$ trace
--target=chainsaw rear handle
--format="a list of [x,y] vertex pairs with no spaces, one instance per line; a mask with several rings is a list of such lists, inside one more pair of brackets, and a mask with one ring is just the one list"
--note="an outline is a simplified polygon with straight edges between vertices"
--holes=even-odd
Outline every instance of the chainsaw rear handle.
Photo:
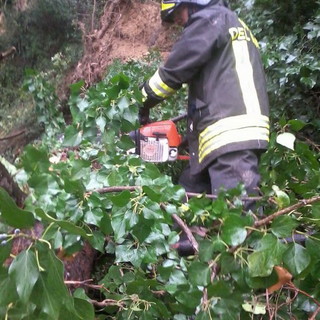
[[179,122],[179,121],[184,119],[187,118],[187,113],[184,113],[180,115],[170,119],[171,121],[175,123]]

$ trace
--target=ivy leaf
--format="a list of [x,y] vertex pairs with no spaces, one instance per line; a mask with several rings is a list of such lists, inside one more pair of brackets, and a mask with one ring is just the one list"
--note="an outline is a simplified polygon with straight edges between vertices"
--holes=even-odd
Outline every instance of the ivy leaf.
[[110,235],[113,231],[111,223],[111,219],[109,215],[105,213],[100,222],[100,230],[106,235]]
[[[7,307],[11,303],[16,302],[19,298],[19,297],[16,291],[16,285],[15,283],[8,274],[8,269],[1,266],[0,267],[0,306]],[[1,316],[1,312],[0,310],[0,314]]]
[[228,298],[232,293],[232,289],[231,285],[227,282],[219,280],[213,283],[208,286],[208,296],[209,298],[214,297]]
[[283,208],[290,205],[290,199],[289,197],[284,191],[280,190],[278,186],[273,185],[272,188],[275,193],[276,197],[275,199],[279,207],[279,208]]
[[65,135],[63,145],[67,147],[73,147],[77,146],[81,143],[82,139],[82,131],[78,131],[75,127],[71,126],[68,126],[65,130]]
[[110,196],[110,200],[111,200],[113,204],[119,207],[123,207],[127,205],[131,198],[131,193],[127,190],[125,190],[123,191],[117,195],[113,196]]
[[42,210],[42,209],[39,208],[35,209],[35,211],[36,215],[42,219],[46,221],[55,223],[59,225],[62,228],[68,231],[73,234],[82,236],[83,237],[88,240],[90,240],[92,236],[92,234],[88,233],[82,228],[77,226],[71,222],[68,221],[55,219],[46,213]]
[[9,195],[4,189],[0,187],[0,210],[1,218],[9,225],[16,228],[27,228],[33,226],[35,222],[34,216],[31,212],[20,209]]
[[208,264],[197,261],[195,261],[188,267],[189,279],[191,283],[195,286],[205,286],[209,283],[210,279],[210,270]]
[[39,243],[37,247],[38,251],[40,264],[43,269],[39,274],[38,280],[35,286],[35,289],[31,297],[31,301],[36,304],[43,313],[47,315],[47,319],[51,319],[54,320],[59,319],[60,310],[64,307],[69,310],[74,311],[72,298],[69,293],[64,283],[63,272],[63,264],[56,256],[53,251],[46,246]]
[[203,241],[199,242],[199,257],[200,261],[207,262],[211,260],[213,256],[215,246],[213,242],[214,241],[205,240],[201,240]]
[[290,216],[280,216],[275,218],[272,222],[271,226],[271,230],[274,235],[278,237],[286,237],[291,235],[293,229],[295,229],[299,224],[295,219]]
[[98,231],[93,231],[93,236],[89,241],[93,248],[94,248],[99,251],[103,253],[104,252],[104,248],[105,238],[102,232]]
[[44,149],[38,149],[30,145],[25,148],[25,152],[22,157],[22,162],[24,169],[28,172],[47,172],[51,164],[50,164],[47,152],[48,151],[43,148]]
[[285,250],[285,246],[275,237],[269,234],[267,234],[260,240],[258,249],[250,255],[249,254],[248,260],[249,272],[250,276],[255,277],[265,277],[270,275],[273,271],[273,267],[281,262],[283,253]]
[[302,246],[296,243],[292,243],[284,254],[283,257],[285,265],[286,265],[291,273],[295,276],[297,276],[303,272],[309,265],[311,261],[310,255],[309,254],[307,250]]
[[104,132],[106,124],[106,119],[102,116],[101,116],[96,119],[96,123],[98,127],[101,132]]
[[159,202],[161,198],[161,196],[162,196],[160,191],[156,192],[154,187],[152,188],[148,186],[143,186],[143,191],[152,201]]
[[[175,297],[178,302],[182,304],[184,309],[188,309],[191,313],[199,304],[202,296],[202,292],[196,288],[193,288],[188,285],[183,285],[185,286],[180,286],[176,293],[175,292]],[[185,314],[189,311],[185,310]]]
[[94,320],[95,318],[94,308],[92,304],[85,300],[84,299],[74,298],[74,306],[76,311],[78,315],[81,315],[81,319],[86,320]]
[[288,123],[289,124],[291,129],[297,132],[304,128],[307,124],[306,122],[300,120],[294,119],[293,120],[289,120]]
[[0,266],[3,265],[4,262],[10,255],[12,247],[12,241],[10,241],[3,244],[1,244],[0,247]]
[[39,275],[39,271],[35,255],[30,249],[23,251],[14,259],[9,268],[9,274],[15,281],[18,294],[22,301],[25,303],[27,302],[34,287],[34,286],[38,279]]
[[79,94],[81,89],[85,84],[84,80],[80,80],[82,81],[79,81],[70,85],[69,87],[71,92],[71,94],[75,95]]
[[233,214],[228,215],[223,224],[222,229],[221,238],[228,244],[232,246],[236,246],[242,244],[246,238],[247,234],[247,232],[245,227],[246,225],[245,220],[241,216],[234,214]]

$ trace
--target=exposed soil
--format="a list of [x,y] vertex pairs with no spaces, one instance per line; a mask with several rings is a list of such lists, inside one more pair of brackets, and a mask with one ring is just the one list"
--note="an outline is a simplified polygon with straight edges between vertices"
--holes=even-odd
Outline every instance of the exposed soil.
[[141,58],[148,53],[150,49],[155,48],[161,52],[164,57],[171,48],[174,36],[169,29],[172,27],[161,24],[159,3],[154,1],[141,2],[138,0],[114,0],[107,3],[100,21],[101,27],[90,34],[85,34],[83,27],[84,50],[84,54],[82,58],[78,63],[75,69],[70,72],[65,80],[67,84],[73,83],[81,79],[85,80],[87,87],[101,80],[107,71],[108,65],[117,59],[124,61]]

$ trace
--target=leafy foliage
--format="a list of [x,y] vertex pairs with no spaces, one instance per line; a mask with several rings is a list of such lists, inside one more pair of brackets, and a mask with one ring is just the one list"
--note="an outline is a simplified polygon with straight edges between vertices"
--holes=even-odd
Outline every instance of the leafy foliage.
[[[304,34],[276,36],[261,26],[275,24],[255,17],[271,18],[265,10],[270,1],[246,1],[242,9],[243,13],[254,4],[259,6],[247,13],[257,31],[261,27],[263,59],[267,67],[274,125],[269,149],[261,158],[261,196],[257,205],[264,210],[243,213],[242,206],[246,200],[242,187],[222,193],[213,201],[201,196],[184,201],[186,191],[172,183],[171,173],[179,174],[180,164],[174,164],[171,168],[143,162],[137,156],[126,153],[133,145],[127,134],[138,127],[137,112],[142,98],[138,86],[148,74],[152,74],[159,59],[153,54],[149,60],[139,63],[115,64],[106,79],[84,92],[82,82],[72,84],[69,105],[73,120],[69,125],[65,124],[52,88],[42,74],[30,73],[24,85],[33,95],[37,107],[39,119],[47,128],[42,140],[26,148],[17,165],[16,179],[22,187],[30,189],[25,209],[16,207],[4,190],[0,190],[0,218],[3,225],[12,228],[0,234],[0,314],[3,319],[171,319],[178,320],[197,319],[294,319],[319,318],[319,278],[320,250],[319,219],[320,211],[319,184],[320,174],[318,146],[305,136],[319,127],[314,112],[302,108],[307,103],[316,108],[312,94],[317,92],[318,70],[317,61],[310,58],[320,49],[315,42],[318,38],[318,12],[300,18],[298,27]],[[93,276],[96,284],[94,293],[80,288],[70,293],[64,282],[63,265],[54,252],[61,248],[70,256],[81,249],[84,243],[89,243],[104,256],[108,256],[108,264],[103,260]],[[208,230],[205,236],[195,235],[199,248],[198,254],[183,259],[171,246],[178,240],[179,231],[174,224],[174,214],[181,217],[188,227],[201,226]],[[153,111],[154,119],[164,119],[183,112],[184,98],[182,93]],[[27,237],[31,244],[8,263],[13,240]],[[41,237],[30,236],[21,228],[30,228],[35,219],[40,220],[45,229]],[[294,12],[304,12],[306,8],[318,8],[318,2],[306,1],[302,6],[295,2]],[[277,266],[285,268],[294,278],[283,279]],[[268,290],[273,285],[279,285],[277,291]],[[290,62],[290,53],[297,56]]]
[[[296,209],[289,210],[290,215],[281,215],[259,226],[253,213],[242,213],[242,187],[219,195],[218,199],[214,201],[201,197],[182,203],[185,193],[181,187],[174,185],[169,177],[154,164],[142,162],[140,158],[126,153],[134,145],[126,134],[138,126],[137,113],[142,97],[137,85],[142,75],[148,72],[150,65],[131,62],[123,67],[120,74],[117,63],[106,79],[82,94],[82,82],[71,85],[70,109],[74,120],[61,131],[61,122],[49,125],[58,113],[40,76],[35,74],[27,82],[26,88],[31,90],[39,107],[39,113],[48,125],[48,134],[41,144],[27,147],[20,161],[17,179],[21,185],[29,185],[30,194],[24,210],[15,207],[2,189],[0,196],[1,221],[15,228],[30,227],[34,218],[41,220],[46,229],[40,238],[32,238],[32,245],[14,258],[10,266],[1,268],[1,314],[8,317],[18,314],[21,320],[29,317],[63,319],[68,315],[74,319],[114,318],[119,319],[186,319],[194,314],[196,319],[254,319],[267,319],[273,311],[280,317],[290,316],[300,318],[312,313],[317,307],[313,300],[302,294],[288,304],[288,294],[284,291],[271,294],[267,300],[262,291],[279,281],[273,267],[283,265],[294,277],[294,283],[290,283],[292,290],[302,290],[318,300],[318,290],[314,285],[318,276],[317,267],[319,262],[318,205],[312,197],[318,195],[320,174],[317,154],[304,143],[296,139],[294,150],[286,148],[286,138],[278,143],[274,131],[268,152],[263,156],[261,170],[263,179],[262,188],[266,200],[273,199],[271,204],[261,199],[266,217],[279,210],[298,203],[299,199],[310,199],[316,203],[312,206],[303,205]],[[97,250],[113,258],[104,272],[96,272],[96,280],[104,304],[99,312],[93,309],[94,302],[80,288],[70,295],[63,281],[63,266],[53,252],[62,247],[68,256],[79,250],[87,241]],[[174,227],[172,214],[180,215],[189,226],[204,226],[208,234],[204,237],[197,236],[200,254],[182,259],[171,247],[178,239],[179,230]],[[0,255],[3,262],[9,256],[12,239],[28,236],[22,232],[3,234]],[[286,123],[282,120],[282,128],[294,135],[304,127],[302,122],[293,121]],[[293,233],[306,234],[303,244],[289,240]],[[168,115],[172,113],[174,101],[168,101],[162,112]],[[111,188],[125,186],[118,193]],[[49,108],[41,109],[42,103]]]

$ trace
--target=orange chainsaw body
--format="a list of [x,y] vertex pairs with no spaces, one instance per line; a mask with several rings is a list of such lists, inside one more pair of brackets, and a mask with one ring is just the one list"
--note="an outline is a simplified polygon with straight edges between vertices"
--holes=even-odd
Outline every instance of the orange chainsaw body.
[[159,162],[174,161],[178,159],[182,160],[186,160],[190,157],[186,156],[180,156],[178,153],[178,148],[182,141],[182,137],[178,132],[176,126],[174,122],[170,120],[166,120],[148,124],[140,128],[136,137],[136,153],[140,155],[143,160],[151,162]]
[[170,147],[177,147],[181,144],[182,139],[181,135],[177,132],[176,125],[170,120],[163,120],[165,121],[161,121],[148,124],[140,128],[140,134],[145,137],[149,137],[160,138],[165,137],[168,139],[168,143]]

